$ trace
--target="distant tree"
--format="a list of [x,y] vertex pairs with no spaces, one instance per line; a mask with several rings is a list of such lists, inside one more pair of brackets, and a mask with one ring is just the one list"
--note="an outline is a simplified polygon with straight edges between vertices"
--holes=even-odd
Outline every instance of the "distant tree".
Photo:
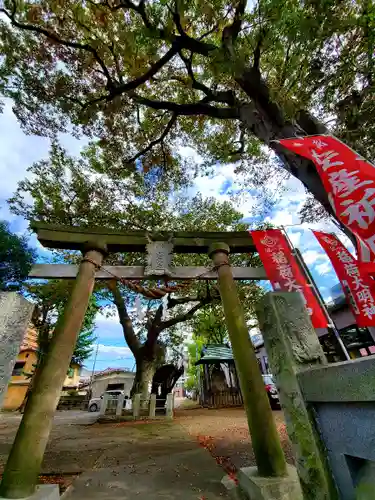
[[[33,323],[37,331],[38,335],[39,359],[41,360],[47,354],[50,342],[53,336],[53,332],[59,315],[63,310],[71,293],[74,284],[74,280],[48,280],[48,281],[32,283],[25,286],[25,294],[35,303],[33,318]],[[96,338],[94,334],[95,321],[95,317],[99,307],[95,296],[92,295],[77,341],[71,362],[82,363],[90,356]]]
[[89,358],[93,350],[93,346],[97,338],[95,335],[92,324],[92,328],[86,329],[82,328],[80,333],[78,337],[74,352],[72,358],[72,363],[77,363],[75,364],[83,365],[84,361]]
[[205,343],[205,341],[202,337],[194,336],[193,342],[188,345],[188,359],[187,378],[185,384],[185,388],[188,390],[195,390],[198,394],[200,387],[200,378],[203,374],[202,366],[200,365],[196,366],[195,364],[200,358],[202,349]]
[[205,344],[222,344],[228,340],[228,333],[222,308],[221,304],[213,304],[208,307],[198,312],[194,317],[192,321],[193,333],[194,337],[197,338],[203,339]]
[[[73,280],[50,280],[48,281],[28,283],[25,287],[25,294],[35,305],[32,318],[32,322],[37,332],[37,339],[38,347],[36,364],[33,367],[33,372],[24,374],[30,378],[28,389],[24,399],[19,409],[22,412],[30,395],[33,390],[35,377],[48,352],[54,329],[60,313],[62,312],[64,308],[72,289],[74,282]],[[96,338],[94,334],[95,318],[97,312],[99,308],[97,304],[95,296],[92,296],[79,334],[71,362],[82,364],[90,355]]]
[[20,236],[11,232],[9,225],[6,221],[0,221],[0,290],[5,291],[19,289],[26,278],[35,259],[36,255],[36,251],[29,247],[26,235]]

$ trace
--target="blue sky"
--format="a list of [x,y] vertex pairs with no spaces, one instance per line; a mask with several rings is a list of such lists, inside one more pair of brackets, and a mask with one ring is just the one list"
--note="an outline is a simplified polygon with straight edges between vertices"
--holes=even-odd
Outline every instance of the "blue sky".
[[[27,222],[9,213],[6,201],[14,192],[18,182],[26,177],[28,168],[33,162],[47,157],[49,146],[48,139],[24,135],[12,111],[8,101],[0,118],[0,219],[9,221],[14,232],[21,233],[27,231]],[[330,301],[331,289],[338,281],[330,262],[311,232],[308,225],[300,225],[298,214],[306,195],[303,187],[297,179],[292,178],[285,182],[286,191],[283,197],[272,209],[266,219],[278,226],[284,225],[294,245],[302,251],[305,260],[325,299]],[[107,317],[101,313],[96,319],[96,333],[99,345],[96,369],[103,369],[109,366],[114,367],[134,368],[134,359],[124,340],[117,316]],[[241,180],[234,173],[233,165],[217,166],[214,177],[209,179],[205,176],[196,178],[194,187],[191,192],[201,192],[203,196],[213,196],[220,200],[229,200],[231,196],[227,193],[241,185]],[[257,216],[256,210],[257,203],[250,195],[236,199],[236,208],[243,213],[246,221],[256,220]],[[61,142],[71,154],[78,154],[84,143],[66,135],[61,137]],[[334,224],[317,224],[312,228],[337,232]],[[34,236],[30,234],[30,244],[38,248],[41,258],[45,252]],[[353,247],[345,236],[340,233],[343,242],[353,251]],[[199,161],[192,151],[185,148],[185,155],[192,155],[194,160]],[[86,368],[92,369],[93,357],[86,362]]]

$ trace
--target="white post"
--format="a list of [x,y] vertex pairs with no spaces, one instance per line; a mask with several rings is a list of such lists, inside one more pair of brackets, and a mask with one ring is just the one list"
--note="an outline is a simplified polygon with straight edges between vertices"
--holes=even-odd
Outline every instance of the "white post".
[[116,417],[120,417],[122,416],[123,406],[124,406],[125,394],[123,393],[119,395],[117,402],[116,413]]
[[136,419],[138,418],[140,414],[140,410],[141,394],[139,393],[137,394],[135,394],[133,398],[133,418]]
[[151,394],[150,397],[149,415],[150,418],[155,418],[156,412],[156,394]]
[[166,417],[169,418],[173,418],[173,395],[174,394],[171,393],[167,394],[166,403]]
[[102,401],[100,408],[100,416],[104,416],[105,415],[108,404],[109,394],[105,393],[104,393]]

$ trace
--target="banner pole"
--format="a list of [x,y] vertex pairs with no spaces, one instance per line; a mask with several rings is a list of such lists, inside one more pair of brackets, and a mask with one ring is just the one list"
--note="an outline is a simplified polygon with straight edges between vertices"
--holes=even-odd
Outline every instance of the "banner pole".
[[294,247],[288,235],[284,226],[280,226],[283,232],[294,256],[302,271],[305,276],[307,281],[315,295],[327,319],[328,323],[327,330],[331,329],[335,336],[345,357],[347,361],[352,361],[348,352],[339,334],[339,332],[333,320],[330,316],[327,308],[323,298],[303,258],[301,253],[298,249]]

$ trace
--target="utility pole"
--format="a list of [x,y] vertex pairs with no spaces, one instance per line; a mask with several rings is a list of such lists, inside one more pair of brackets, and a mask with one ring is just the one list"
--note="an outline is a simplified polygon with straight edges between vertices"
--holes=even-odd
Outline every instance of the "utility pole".
[[98,352],[99,347],[99,343],[97,343],[94,359],[92,371],[90,379],[90,389],[89,387],[90,399],[92,396],[92,389],[93,381],[95,370],[96,363]]

